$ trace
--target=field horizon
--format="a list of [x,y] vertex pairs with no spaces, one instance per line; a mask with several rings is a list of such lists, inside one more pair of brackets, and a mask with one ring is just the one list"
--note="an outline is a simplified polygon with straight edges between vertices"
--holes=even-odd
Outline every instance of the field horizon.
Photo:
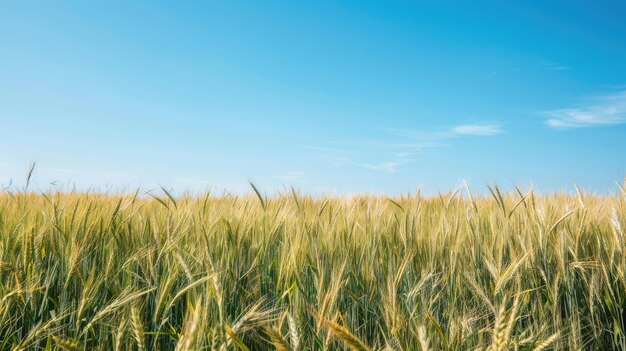
[[408,197],[417,196],[427,198],[434,198],[451,195],[465,197],[493,197],[496,191],[504,195],[518,195],[528,193],[544,196],[576,196],[582,193],[592,196],[604,197],[620,195],[626,188],[626,177],[621,181],[613,181],[611,186],[601,190],[579,186],[575,183],[563,184],[560,188],[535,186],[533,182],[523,185],[510,183],[506,186],[491,182],[481,182],[481,186],[471,186],[463,179],[447,189],[439,189],[435,191],[424,191],[420,185],[416,186],[414,190],[389,193],[382,191],[332,191],[328,190],[310,191],[303,190],[297,186],[286,183],[278,187],[271,187],[267,190],[254,181],[248,180],[246,189],[241,188],[235,191],[227,188],[215,188],[208,186],[203,189],[190,189],[183,187],[167,187],[157,184],[153,186],[96,186],[90,187],[78,186],[70,181],[57,181],[44,185],[33,182],[35,170],[35,164],[33,162],[22,186],[18,179],[11,179],[5,184],[0,183],[0,191],[10,194],[17,193],[46,194],[56,193],[60,194],[93,195],[125,197],[129,196],[146,199],[162,196],[168,198],[186,198],[195,199],[210,196],[218,198],[223,197],[261,196],[270,198],[295,195],[310,197],[314,199],[362,197]]

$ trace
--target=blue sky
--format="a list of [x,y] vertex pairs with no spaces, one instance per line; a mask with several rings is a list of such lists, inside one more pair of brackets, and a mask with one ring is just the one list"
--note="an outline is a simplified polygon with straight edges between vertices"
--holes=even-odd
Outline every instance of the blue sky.
[[613,191],[626,172],[626,5],[618,1],[430,2],[329,1],[301,2],[250,1],[196,2],[56,2],[0,2],[0,184],[23,184],[30,162],[38,162],[33,184],[41,189],[61,184],[75,184],[78,188],[121,189],[165,187],[175,189],[248,191],[248,179],[267,191],[292,186],[311,193],[402,193],[420,188],[427,193],[449,190],[465,179],[478,191],[494,181],[506,188],[516,184],[552,191],[571,188],[573,183],[595,192]]

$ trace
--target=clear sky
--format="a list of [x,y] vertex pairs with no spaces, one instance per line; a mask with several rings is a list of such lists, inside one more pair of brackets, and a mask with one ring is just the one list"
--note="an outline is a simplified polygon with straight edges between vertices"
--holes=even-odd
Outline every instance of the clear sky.
[[622,1],[531,1],[455,2],[323,1],[171,1],[167,2],[117,1],[52,2],[0,1],[0,184],[23,184],[31,161],[38,162],[33,182],[39,189],[66,183],[101,189],[165,186],[172,189],[248,191],[248,179],[267,191],[292,185],[306,192],[399,194],[420,188],[428,193],[452,189],[463,179],[479,190],[487,183],[530,185],[550,191],[571,188],[573,183],[598,192],[611,191],[626,173],[626,4]]

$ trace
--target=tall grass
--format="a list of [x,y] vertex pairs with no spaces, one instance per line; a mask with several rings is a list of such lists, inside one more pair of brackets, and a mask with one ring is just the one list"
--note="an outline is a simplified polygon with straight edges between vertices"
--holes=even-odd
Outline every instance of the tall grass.
[[612,196],[505,193],[494,187],[489,196],[469,196],[454,192],[430,198],[417,195],[390,198],[371,196],[313,198],[292,193],[266,198],[256,189],[251,196],[156,196],[150,197],[71,193],[3,192],[0,196],[0,350],[360,350],[539,350],[626,349],[626,256],[624,252],[626,208],[625,194]]

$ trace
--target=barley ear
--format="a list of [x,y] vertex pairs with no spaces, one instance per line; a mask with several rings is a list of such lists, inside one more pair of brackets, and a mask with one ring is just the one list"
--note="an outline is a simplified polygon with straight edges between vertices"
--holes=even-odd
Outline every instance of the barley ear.
[[339,325],[338,324],[326,319],[322,319],[322,323],[334,336],[340,340],[353,351],[369,351],[370,349],[358,338],[347,330],[346,328]]
[[424,351],[428,351],[430,350],[429,341],[426,334],[426,330],[424,326],[420,326],[417,330],[418,338],[421,350]]
[[131,309],[131,318],[133,335],[135,340],[137,344],[138,350],[141,351],[145,350],[144,334],[144,330],[142,320],[140,314],[139,308],[134,305]]
[[558,338],[559,334],[558,332],[549,337],[543,341],[537,344],[533,350],[534,351],[542,351],[544,350]]
[[121,351],[123,347],[124,343],[125,336],[127,328],[127,319],[123,317],[122,318],[118,327],[116,336],[115,341],[115,351]]
[[290,346],[277,329],[267,328],[267,326],[264,330],[271,342],[275,347],[277,351],[292,351],[292,348]]

